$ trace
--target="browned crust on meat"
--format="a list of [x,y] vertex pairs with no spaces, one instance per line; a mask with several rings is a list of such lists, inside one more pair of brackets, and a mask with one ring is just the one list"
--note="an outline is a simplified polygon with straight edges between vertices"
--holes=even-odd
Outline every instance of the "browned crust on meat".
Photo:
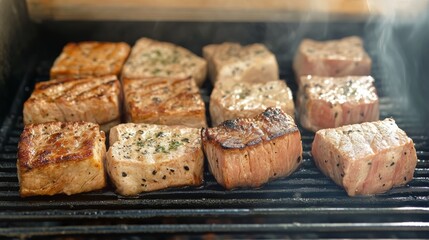
[[124,89],[125,105],[127,121],[137,123],[148,123],[168,125],[184,125],[192,127],[206,127],[205,110],[205,106],[200,94],[198,88],[192,78],[180,79],[156,78],[149,78],[145,79],[123,79]]
[[291,133],[299,131],[292,117],[286,114],[280,109],[270,107],[254,118],[240,118],[232,120],[227,120],[215,128],[206,128],[202,130],[202,137],[203,141],[209,141],[220,146],[224,149],[240,149],[266,142]]
[[[35,169],[44,167],[53,164],[59,164],[67,162],[76,162],[88,159],[93,155],[93,150],[97,141],[105,142],[105,136],[103,132],[100,132],[98,124],[82,122],[54,122],[43,124],[32,124],[26,125],[21,135],[20,141],[18,145],[18,161],[19,169],[25,172]],[[79,151],[75,152],[69,152],[69,146],[76,142],[81,142]],[[46,142],[35,142],[34,138],[41,134],[50,136],[49,137]],[[49,131],[47,125],[50,128],[54,128],[54,131]]]
[[88,121],[100,124],[107,124],[116,120],[120,119],[121,86],[116,76],[112,75],[98,78],[89,78],[73,80],[67,79],[46,81],[37,83],[35,89],[30,97],[24,104],[24,108],[23,112],[25,124],[55,121]]
[[296,170],[302,163],[302,149],[300,132],[296,131],[289,134],[280,136],[270,141],[264,141],[258,144],[246,147],[242,149],[235,148],[231,149],[226,149],[217,144],[204,143],[204,149],[208,158],[210,171],[215,177],[218,183],[227,189],[233,189],[239,187],[260,187],[268,181],[288,176]]
[[72,79],[94,76],[119,75],[123,65],[128,56],[130,51],[130,47],[127,43],[121,42],[117,43],[109,42],[91,42],[68,43],[64,48],[62,52],[55,62],[50,72],[51,79],[61,78]]
[[292,118],[280,109],[276,108],[269,108],[252,119],[238,119],[226,121],[217,127],[209,129],[203,129],[201,134],[204,148],[209,164],[209,169],[216,179],[218,183],[228,189],[232,189],[238,187],[258,187],[272,179],[288,176],[297,169],[302,162],[302,146],[300,133]]

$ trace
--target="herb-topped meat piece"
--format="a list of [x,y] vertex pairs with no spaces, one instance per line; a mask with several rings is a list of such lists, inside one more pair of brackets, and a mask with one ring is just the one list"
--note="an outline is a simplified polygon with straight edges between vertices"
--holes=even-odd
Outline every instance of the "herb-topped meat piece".
[[275,80],[262,83],[254,83],[235,81],[221,81],[217,83],[210,97],[210,113],[213,126],[217,126],[224,121],[241,117],[254,117],[269,107],[277,107],[282,109],[286,113],[293,117],[294,115],[294,104],[291,90],[287,86],[284,80]]
[[140,79],[157,77],[179,79],[191,77],[195,81],[198,86],[202,86],[206,77],[207,71],[207,65],[206,61],[184,48],[170,43],[158,41],[146,38],[140,38],[132,48],[130,56],[125,64],[123,68],[122,75],[123,78],[134,79]]
[[110,133],[110,147],[107,154],[107,171],[118,193],[122,195],[136,195],[142,192],[150,191],[172,187],[192,185],[193,186],[202,184],[203,176],[203,166],[204,158],[201,144],[200,133],[200,129],[177,126],[168,126],[144,124],[137,124],[130,123],[126,124],[121,124],[113,128]]

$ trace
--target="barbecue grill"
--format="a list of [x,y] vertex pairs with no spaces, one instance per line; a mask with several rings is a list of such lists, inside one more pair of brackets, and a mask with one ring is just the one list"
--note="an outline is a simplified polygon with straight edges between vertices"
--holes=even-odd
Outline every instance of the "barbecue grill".
[[[11,54],[5,61],[14,64],[3,81],[9,89],[3,96],[0,136],[0,235],[6,237],[32,237],[36,239],[62,236],[114,238],[121,235],[125,239],[136,239],[140,235],[157,237],[176,236],[193,239],[210,238],[325,238],[398,237],[425,238],[429,237],[429,140],[428,127],[424,122],[425,110],[419,105],[417,100],[411,99],[416,109],[405,108],[401,98],[390,96],[389,74],[384,70],[375,44],[369,44],[372,36],[368,31],[376,27],[377,21],[369,24],[365,21],[330,22],[328,28],[325,22],[309,22],[305,31],[295,31],[301,26],[299,22],[277,23],[176,22],[78,21],[47,21],[33,25],[25,20],[25,7],[21,1],[12,4],[21,11],[20,22],[26,30],[20,32],[29,42],[10,45],[17,48],[16,54]],[[203,46],[212,42],[235,41],[243,43],[263,42],[277,55],[281,71],[281,79],[285,79],[295,94],[297,89],[292,68],[293,49],[303,36],[321,39],[339,38],[350,35],[363,36],[369,53],[373,60],[372,74],[375,79],[380,101],[380,118],[393,117],[399,126],[414,140],[418,161],[413,180],[404,187],[395,188],[386,193],[368,197],[348,197],[346,192],[317,169],[310,154],[314,134],[301,128],[303,148],[303,165],[289,177],[271,182],[258,189],[241,189],[226,191],[217,183],[206,167],[204,175],[204,184],[200,187],[177,188],[141,194],[135,198],[125,198],[118,195],[110,188],[104,190],[70,196],[61,195],[20,198],[16,166],[18,141],[23,128],[22,113],[23,103],[30,95],[35,83],[49,79],[49,69],[65,43],[72,41],[90,40],[107,41],[125,41],[132,45],[141,36],[173,42],[200,54]],[[212,86],[207,80],[201,91],[207,107]],[[404,24],[394,31],[399,36],[411,25]],[[425,83],[416,78],[411,85],[425,89]],[[424,94],[418,91],[414,94]]]

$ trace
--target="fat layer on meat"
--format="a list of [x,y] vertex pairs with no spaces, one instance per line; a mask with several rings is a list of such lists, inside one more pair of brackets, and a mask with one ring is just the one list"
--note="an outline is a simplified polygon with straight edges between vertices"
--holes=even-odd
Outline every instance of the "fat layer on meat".
[[107,171],[118,193],[122,195],[136,195],[142,192],[152,191],[165,188],[190,185],[194,186],[202,184],[203,178],[203,165],[204,157],[201,144],[200,133],[200,129],[191,128],[180,126],[166,126],[146,124],[138,124],[128,123],[126,124],[121,124],[113,128],[110,133],[110,147],[107,154]]
[[234,80],[252,82],[262,82],[276,80],[279,78],[279,73],[277,61],[275,55],[268,50],[263,44],[253,44],[245,46],[241,46],[240,44],[227,42],[220,44],[214,44],[208,45],[203,48],[203,57],[208,61],[209,73],[212,83],[214,84],[219,81],[229,81]]
[[319,130],[315,136],[311,152],[317,166],[325,175],[330,177],[335,182],[344,188],[349,196],[362,195],[371,195],[388,191],[393,187],[404,185],[412,180],[417,161],[416,151],[412,140],[407,136],[405,132],[398,127],[393,119],[386,119],[381,121],[350,125],[337,128]]
[[162,42],[146,38],[140,38],[133,47],[129,58],[125,64],[123,69],[122,76],[124,78],[133,79],[137,78],[137,79],[158,77],[167,78],[173,78],[175,79],[192,77],[198,86],[202,86],[206,78],[207,72],[207,63],[203,58],[199,57],[188,50],[182,47],[166,42]]
[[254,118],[240,118],[232,120],[227,120],[217,127],[211,128],[203,129],[201,134],[205,153],[209,163],[209,169],[216,179],[218,183],[228,189],[232,189],[238,187],[258,187],[272,179],[288,176],[302,163],[302,146],[300,133],[291,116],[284,113],[281,109],[275,108],[269,108]]
[[75,80],[52,80],[37,83],[33,92],[29,99],[24,103],[23,116],[25,124],[36,123],[41,123],[55,121],[84,121],[93,122],[101,125],[102,130],[108,131],[110,126],[120,122],[120,112],[121,88],[116,76],[112,75],[103,77],[79,79]]
[[298,92],[298,104],[300,122],[303,127],[312,131],[316,131],[320,129],[337,127],[350,124],[374,121],[379,120],[379,101],[374,84],[374,79],[369,76],[326,77],[310,76],[302,77],[301,83],[303,83]]
[[291,91],[283,80],[274,80],[263,83],[256,83],[232,81],[222,81],[217,83],[210,97],[210,114],[213,126],[217,126],[224,121],[241,117],[253,117],[259,114],[269,107],[277,107],[282,109],[286,113],[294,117],[294,103]]
[[293,67],[297,77],[298,85],[301,85],[299,77],[305,75],[328,76],[338,77],[342,76],[357,75],[370,75],[371,67],[371,60],[363,46],[362,38],[352,36],[336,40],[322,41],[317,41],[309,39],[304,39],[301,43],[295,55]]
[[18,147],[18,159],[17,163],[18,175],[20,186],[20,195],[24,197],[36,195],[51,195],[63,193],[68,195],[100,189],[106,186],[106,179],[104,171],[104,165],[106,150],[104,132],[100,132],[98,124],[86,122],[49,122],[51,123],[33,124],[26,125],[21,135]]
[[185,79],[152,78],[150,79],[123,79],[124,97],[124,101],[126,113],[126,121],[136,123],[148,123],[166,125],[182,125],[199,128],[206,126],[205,106],[195,82],[191,78]]
[[54,64],[50,71],[51,79],[79,79],[89,77],[98,77],[110,75],[119,75],[123,65],[129,54],[130,48],[128,44],[123,42],[116,43],[110,42],[96,42],[91,42],[68,43],[64,48],[59,57],[55,60]]

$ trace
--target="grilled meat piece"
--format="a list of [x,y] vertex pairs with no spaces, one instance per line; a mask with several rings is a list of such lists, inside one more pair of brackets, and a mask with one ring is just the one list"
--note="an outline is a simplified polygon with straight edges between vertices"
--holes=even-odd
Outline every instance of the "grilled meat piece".
[[218,183],[228,189],[232,189],[238,187],[258,187],[272,179],[284,177],[290,174],[299,167],[302,161],[302,146],[300,133],[292,118],[280,109],[276,108],[269,108],[254,118],[241,118],[233,120],[227,120],[217,127],[204,129],[201,132],[204,150],[208,160],[210,170],[216,179]]
[[195,82],[191,78],[185,79],[151,78],[153,79],[123,79],[123,84],[125,100],[126,118],[128,122],[139,123],[149,123],[167,125],[182,125],[199,128],[206,126],[205,106]]
[[269,107],[277,107],[282,109],[286,113],[294,117],[294,104],[291,90],[286,85],[285,81],[279,80],[274,80],[263,83],[255,83],[232,81],[222,81],[217,83],[210,97],[210,113],[212,120],[212,125],[216,126],[224,121],[241,117],[253,117],[260,113]]
[[36,195],[51,195],[63,193],[68,195],[100,189],[106,186],[106,179],[104,171],[104,161],[106,152],[104,132],[100,132],[98,124],[83,122],[49,122],[51,123],[33,124],[26,125],[20,139],[18,146],[18,159],[17,163],[18,175],[20,186],[20,195],[24,197]]
[[253,44],[245,46],[235,43],[227,43],[206,45],[203,49],[203,57],[207,60],[209,68],[209,72],[213,85],[220,80],[234,80],[252,82],[263,82],[273,80],[277,80],[279,77],[279,73],[278,66],[275,55],[268,50],[263,44]]
[[314,131],[326,128],[332,128],[350,124],[366,122],[371,121],[375,121],[379,119],[379,102],[373,78],[369,76],[328,77],[307,76],[302,78],[301,82],[303,83],[298,92],[298,106],[301,125],[305,128]]
[[78,79],[90,77],[98,77],[110,75],[119,75],[123,65],[130,52],[130,48],[128,44],[123,42],[118,43],[106,42],[80,42],[78,43],[69,43],[64,47],[62,52],[55,62],[50,72],[51,79]]
[[74,80],[53,80],[37,83],[33,92],[29,99],[24,104],[23,115],[25,124],[36,123],[41,123],[53,121],[84,121],[93,122],[101,125],[102,130],[107,132],[111,126],[120,123],[120,102],[121,94],[120,83],[114,75],[96,78],[89,78]]
[[180,79],[192,77],[198,86],[202,86],[206,78],[207,72],[207,65],[206,61],[184,48],[173,44],[172,43],[162,42],[146,38],[141,38],[136,43],[132,49],[130,56],[123,68],[122,77],[130,79],[137,79],[158,77]]
[[119,194],[124,195],[137,195],[138,193],[179,186],[193,185],[193,186],[202,184],[203,176],[203,167],[204,157],[202,149],[199,129],[177,126],[167,126],[129,123],[127,124],[121,124],[111,129],[110,137],[110,146],[107,156],[107,171]]
[[393,187],[404,185],[412,180],[417,161],[416,151],[412,140],[407,136],[405,132],[398,127],[393,119],[386,119],[381,121],[350,125],[337,128],[320,130],[316,133],[312,147],[312,154],[316,164],[321,171],[339,185],[344,187],[349,196],[362,195],[369,195],[386,192]]
[[324,41],[322,42],[309,39],[304,39],[301,43],[295,55],[293,67],[297,77],[298,85],[301,85],[299,77],[305,75],[328,76],[336,77],[354,75],[370,75],[371,67],[371,60],[363,47],[363,43],[361,38],[354,36],[336,40]]

